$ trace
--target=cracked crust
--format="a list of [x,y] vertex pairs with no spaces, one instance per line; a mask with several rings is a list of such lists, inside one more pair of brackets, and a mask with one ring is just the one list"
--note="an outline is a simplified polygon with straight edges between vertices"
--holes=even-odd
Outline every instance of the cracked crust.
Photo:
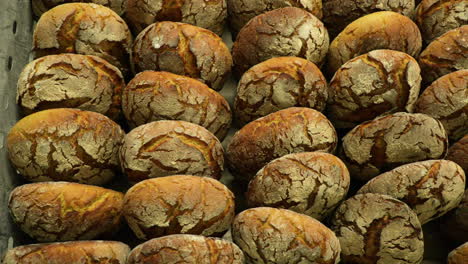
[[345,263],[368,264],[418,264],[422,262],[424,249],[423,234],[420,223],[415,213],[404,203],[387,195],[377,194],[359,194],[348,199],[339,206],[333,217],[331,228],[339,239],[342,250],[342,258]]
[[375,50],[357,57],[345,63],[335,74],[330,83],[330,98],[327,104],[327,115],[336,127],[341,128],[351,128],[361,123],[372,119],[380,115],[396,112],[405,111],[412,112],[419,93],[421,80],[420,69],[416,60],[410,56],[402,52],[391,50]]
[[468,242],[465,242],[465,243],[455,249],[449,253],[447,261],[447,264],[465,264],[467,259],[468,259]]
[[55,7],[66,3],[79,2],[93,3],[105,6],[111,9],[119,15],[123,15],[126,9],[127,0],[32,0],[32,9],[34,13],[39,18],[42,14]]
[[227,17],[227,5],[226,0],[192,0],[188,1],[180,0],[127,0],[127,8],[125,17],[129,24],[135,34],[139,33],[148,26],[159,21],[167,21],[182,22],[210,30],[219,35],[222,35]]
[[166,120],[153,122],[138,127],[129,132],[124,138],[124,142],[120,150],[120,155],[122,167],[130,182],[136,182],[151,178],[160,177],[177,174],[187,174],[208,177],[218,179],[221,177],[224,161],[222,145],[218,139],[211,133],[203,127],[184,121],[171,121]]
[[125,85],[121,71],[106,61],[96,56],[72,54],[60,54],[58,55],[50,55],[34,60],[25,67],[19,77],[17,85],[17,104],[21,106],[24,114],[28,115],[34,112],[52,108],[76,108],[101,113],[115,120],[119,117],[121,105],[121,92]]
[[432,41],[420,55],[419,62],[421,69],[424,83],[429,84],[446,74],[459,70],[468,69],[468,25],[463,26],[449,31]]
[[230,171],[241,180],[248,180],[253,176],[264,166],[272,160],[291,153],[318,151],[333,153],[337,144],[337,134],[332,124],[324,115],[317,111],[309,108],[297,107],[293,107],[278,111],[256,120],[248,124],[235,133],[226,151]]
[[218,93],[209,88],[208,86],[194,79],[187,77],[165,72],[146,71],[136,75],[128,84],[123,93],[122,100],[123,113],[131,127],[135,127],[149,122],[163,120],[181,120],[190,122],[204,127],[215,135],[221,140],[225,137],[229,129],[231,122],[231,111],[228,102]]
[[322,20],[326,26],[331,38],[335,37],[337,35],[349,24],[361,17],[371,13],[382,11],[393,11],[409,17],[413,15],[415,7],[415,0],[362,0],[358,1],[352,0],[323,0],[323,18]]
[[442,233],[452,240],[457,243],[461,243],[465,242],[468,236],[468,190],[465,190],[463,198],[459,205],[453,210],[446,215],[441,222],[441,227]]
[[415,105],[415,112],[426,114],[438,119],[444,126],[451,141],[456,141],[468,133],[468,69],[450,73],[441,77],[432,83],[420,96]]
[[36,183],[23,185],[14,189],[11,193],[8,202],[8,206],[12,217],[15,223],[19,225],[22,230],[30,236],[40,242],[47,242],[95,239],[107,233],[115,232],[120,226],[124,194],[115,191],[95,186],[65,182],[46,182],[44,183]]
[[124,136],[123,130],[114,122],[105,116],[94,112],[84,111],[76,109],[59,108],[37,112],[22,119],[10,130],[7,140],[7,147],[11,163],[26,180],[35,182],[50,181],[68,181],[99,185],[107,184],[120,170],[118,152]]
[[468,24],[468,2],[465,0],[423,0],[417,7],[414,20],[421,30],[423,39],[427,44],[448,31],[462,26]]
[[129,73],[129,55],[132,44],[132,36],[124,20],[109,8],[100,5],[85,3],[68,3],[52,8],[41,16],[34,31],[33,38],[33,50],[36,58],[42,57],[48,55],[63,53],[74,53],[86,55],[95,55],[107,61],[120,69],[126,77]]
[[234,112],[238,123],[242,125],[269,114],[290,107],[299,106],[312,108],[321,112],[324,110],[328,95],[327,81],[317,66],[308,60],[296,57],[276,57],[260,63],[254,66],[244,73],[237,87],[237,92],[234,103]]
[[450,160],[455,162],[463,168],[466,173],[468,173],[468,134],[465,135],[465,136],[455,143],[449,148],[448,153],[446,159]]
[[304,58],[320,66],[324,61],[329,45],[329,39],[327,31],[322,22],[312,14],[302,9],[294,7],[286,7],[267,12],[252,19],[241,29],[233,46],[232,50],[234,65],[234,73],[238,78],[251,67],[261,62],[274,57],[289,56],[294,56]]
[[380,49],[388,49],[401,51],[406,53],[413,57],[418,57],[422,44],[421,34],[415,23],[409,18],[396,12],[388,11],[382,11],[370,14],[357,19],[347,26],[331,43],[328,55],[328,71],[331,76],[347,61],[355,57],[373,50]]
[[424,224],[443,215],[454,208],[459,204],[463,197],[466,179],[463,169],[455,163],[447,160],[431,160],[412,163],[401,166],[391,171],[382,174],[374,178],[364,185],[358,192],[358,194],[371,193],[377,193],[389,195],[406,203],[418,216],[420,223]]
[[252,207],[266,206],[271,207],[288,209],[300,213],[308,215],[318,220],[322,220],[331,213],[334,208],[344,199],[348,191],[350,183],[350,178],[349,173],[344,163],[339,159],[331,154],[319,152],[305,152],[301,153],[295,153],[286,155],[272,161],[262,168],[250,182],[248,187],[247,196],[248,203]]
[[16,247],[7,251],[6,255],[2,263],[7,264],[61,264],[65,263],[70,264],[83,264],[87,263],[100,264],[125,264],[130,248],[124,243],[113,241],[74,241],[72,242],[67,242],[40,244],[34,244]]
[[337,264],[340,260],[340,245],[338,239],[332,231],[318,221],[311,217],[288,210],[265,207],[260,207],[246,210],[237,215],[232,226],[232,232],[233,240],[243,251],[247,259],[247,263],[270,264],[295,264],[299,263],[308,264]]
[[234,217],[234,195],[228,188],[218,181],[210,178],[186,175],[176,175],[142,181],[128,190],[125,196],[123,213],[130,227],[138,238],[145,240],[171,234],[191,234],[207,236],[215,236],[222,235],[229,227]]
[[448,140],[447,135],[443,126],[439,121],[429,116],[422,114],[400,113],[393,114],[380,117],[357,126],[344,136],[342,140],[342,147],[340,150],[340,157],[346,164],[351,174],[352,178],[362,181],[366,181],[384,172],[407,163],[433,159],[439,159],[444,158],[447,152],[448,144]]
[[162,263],[199,264],[245,264],[244,254],[237,245],[229,241],[222,239],[193,235],[176,234],[178,235],[171,235],[159,238],[153,239],[142,244],[133,249],[130,253],[127,264]]
[[231,70],[232,64],[232,58],[229,49],[219,36],[208,30],[188,24],[166,21],[153,24],[142,31],[136,39],[133,48],[132,61],[135,72],[140,72],[146,70],[165,71],[194,78],[206,83],[209,87],[215,90],[221,90]]

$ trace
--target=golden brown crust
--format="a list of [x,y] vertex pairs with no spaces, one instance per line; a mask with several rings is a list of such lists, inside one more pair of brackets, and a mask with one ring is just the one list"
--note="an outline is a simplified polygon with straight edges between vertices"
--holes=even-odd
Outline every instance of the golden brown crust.
[[182,23],[172,22],[165,21],[153,24],[141,32],[136,39],[133,47],[132,62],[136,72],[147,70],[164,71],[186,76],[201,80],[213,89],[218,90],[222,89],[223,85],[227,78],[231,70],[232,64],[232,58],[229,49],[219,36],[208,30],[191,25]]
[[300,107],[291,107],[271,114],[247,124],[234,135],[229,144],[226,152],[229,166],[231,171],[242,180],[248,180],[271,160],[292,153],[314,151],[319,151],[333,153],[337,144],[337,137],[336,132],[330,121],[321,113],[313,109]]
[[234,110],[237,122],[242,125],[269,114],[285,108],[297,106],[309,107],[319,111],[323,111],[328,97],[327,81],[317,66],[308,60],[296,57],[276,57],[260,63],[254,66],[244,73],[237,87],[237,92],[234,103]]
[[465,243],[455,249],[449,253],[447,261],[447,264],[464,264],[468,258],[468,242],[465,242]]
[[286,7],[267,12],[252,19],[241,29],[233,45],[232,51],[234,64],[234,73],[238,78],[251,67],[261,62],[274,57],[289,56],[301,57],[311,61],[320,66],[323,62],[327,53],[329,44],[329,39],[327,31],[322,22],[310,13],[302,9],[294,7]]
[[328,71],[331,76],[347,61],[359,55],[378,49],[388,49],[402,51],[414,57],[418,56],[421,50],[422,42],[421,35],[417,26],[411,19],[401,14],[390,11],[383,11],[374,13],[361,17],[350,24],[331,42],[328,57]]
[[71,242],[65,242],[42,244],[35,244],[16,247],[7,251],[6,255],[2,263],[7,264],[87,264],[91,263],[96,264],[125,264],[130,248],[124,243],[113,241],[75,241]]
[[114,12],[108,8],[100,5],[85,3],[68,3],[53,8],[42,15],[38,22],[34,31],[33,40],[33,49],[36,58],[52,54],[67,53],[74,53],[88,55],[94,55],[102,58],[120,69],[124,75],[128,75],[129,71],[129,55],[132,44],[132,36],[124,20]]
[[451,146],[448,151],[448,153],[446,159],[449,160],[453,161],[460,165],[464,170],[467,174],[468,172],[468,134],[462,138]]
[[34,182],[63,180],[90,184],[101,185],[110,181],[120,170],[118,152],[123,140],[124,132],[117,124],[105,116],[94,112],[84,111],[76,109],[59,108],[37,112],[22,119],[10,130],[7,140],[7,146],[10,160],[19,173],[29,181],[36,181]]
[[218,93],[209,88],[208,86],[194,79],[166,72],[145,71],[136,75],[128,84],[123,93],[122,100],[122,106],[124,114],[130,126],[134,127],[154,121],[165,120],[182,120],[197,124],[204,127],[215,135],[221,140],[225,137],[229,129],[231,122],[231,111],[228,102]]
[[142,181],[128,190],[125,196],[123,213],[130,227],[138,238],[145,240],[169,234],[193,234],[206,236],[223,234],[229,227],[234,217],[234,195],[229,189],[217,180],[203,177],[184,175],[176,175]]
[[50,9],[62,4],[76,2],[81,2],[92,3],[102,5],[107,7],[111,9],[119,15],[121,15],[125,12],[126,8],[127,0],[32,0],[32,9],[35,15],[39,17]]
[[340,244],[334,233],[323,224],[311,217],[288,210],[265,207],[260,207],[246,210],[237,215],[232,226],[232,233],[234,242],[243,250],[248,263],[275,264],[304,263],[329,264],[337,264],[340,260]]
[[96,186],[65,182],[47,182],[43,183],[36,183],[23,185],[14,189],[10,195],[8,206],[14,221],[26,233],[38,241],[45,242],[95,239],[104,234],[116,231],[120,225],[124,195],[118,192]]

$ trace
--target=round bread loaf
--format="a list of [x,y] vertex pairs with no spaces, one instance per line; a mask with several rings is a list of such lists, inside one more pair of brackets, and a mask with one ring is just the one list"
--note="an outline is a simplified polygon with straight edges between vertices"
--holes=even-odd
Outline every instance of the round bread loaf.
[[207,84],[210,88],[217,90],[221,90],[231,70],[232,64],[232,58],[229,49],[219,36],[208,30],[188,24],[166,21],[153,24],[141,32],[136,39],[133,48],[132,61],[135,72],[140,72],[145,70],[166,71],[181,75],[188,76],[202,81]]
[[84,2],[93,3],[105,6],[111,9],[119,15],[121,15],[125,12],[126,8],[127,0],[33,0],[31,1],[33,13],[38,17],[39,17],[44,13],[53,7],[67,3],[78,2]]
[[233,240],[243,251],[246,257],[248,263],[277,264],[304,263],[324,263],[337,264],[340,260],[340,244],[334,233],[323,224],[311,217],[288,210],[265,207],[260,207],[243,211],[235,217],[232,227]]
[[468,242],[465,242],[465,243],[455,249],[449,253],[447,261],[447,264],[465,264],[468,258]]
[[457,243],[463,243],[467,241],[468,233],[468,190],[465,190],[463,198],[459,205],[455,209],[451,211],[445,216],[441,222],[441,232],[445,235],[451,240]]
[[26,180],[37,182],[62,180],[90,184],[101,185],[109,182],[120,170],[118,153],[124,136],[123,130],[114,122],[105,116],[94,112],[82,111],[77,109],[59,108],[38,112],[21,119],[10,131],[7,138],[7,147],[11,163]]
[[248,187],[247,196],[248,203],[253,207],[265,206],[279,208],[283,208],[308,215],[319,220],[323,220],[345,197],[348,191],[350,183],[350,178],[348,170],[342,161],[336,157],[330,154],[321,152],[304,152],[302,153],[295,153],[286,155],[272,161],[262,168],[250,182]]
[[[153,239],[146,242],[138,246],[132,250],[129,256],[127,264],[163,263],[182,263],[205,264],[217,264],[221,263],[232,264],[245,264],[244,254],[236,244],[226,240],[195,235],[176,234]],[[168,253],[168,249],[172,249]]]
[[386,171],[407,163],[432,159],[437,159],[444,158],[447,152],[448,142],[447,135],[443,126],[439,121],[429,116],[422,114],[397,113],[380,117],[357,126],[344,136],[342,140],[342,147],[340,151],[340,156],[347,166],[351,174],[352,178],[362,181],[366,181]]
[[276,57],[260,63],[254,66],[244,73],[237,87],[237,92],[234,103],[234,112],[238,123],[242,125],[279,110],[295,106],[309,107],[320,111],[324,110],[328,96],[327,82],[325,78],[318,67],[310,61],[296,57]]
[[444,126],[451,141],[456,141],[468,133],[468,69],[450,73],[441,77],[432,83],[429,87],[425,89],[416,102],[414,111],[420,113],[429,115],[439,120]]
[[59,54],[46,56],[35,60],[28,64],[21,73],[17,85],[17,102],[25,114],[30,114],[42,110],[61,107],[74,108],[96,112],[106,115],[113,119],[117,119],[119,117],[121,105],[121,92],[125,85],[121,72],[115,67],[106,61],[96,56],[72,54]]
[[129,55],[132,44],[132,36],[124,20],[109,8],[100,5],[84,3],[68,3],[53,8],[42,15],[36,25],[33,36],[33,49],[36,58],[54,54],[67,53],[74,53],[88,55],[94,55],[102,58],[120,69],[125,76],[129,73]]
[[331,76],[347,61],[359,55],[378,49],[388,49],[401,51],[406,53],[413,57],[418,57],[422,44],[421,34],[415,23],[409,18],[396,12],[388,11],[380,11],[364,16],[354,21],[345,28],[331,43],[328,56],[328,71]]
[[426,161],[412,163],[401,166],[380,175],[367,182],[358,192],[358,194],[371,193],[377,193],[389,195],[406,203],[418,216],[420,223],[424,224],[443,215],[454,208],[459,204],[463,197],[466,179],[465,174],[462,168],[454,162],[445,160],[430,160]]
[[393,11],[409,17],[413,15],[415,4],[415,0],[367,0],[363,1],[347,0],[323,0],[323,18],[322,20],[326,26],[331,38],[339,34],[348,24],[361,17],[371,13],[382,11]]
[[235,207],[233,194],[226,186],[214,179],[203,177],[184,175],[176,175],[146,180],[135,185],[127,191],[124,201],[123,213],[130,227],[138,238],[145,240],[169,234],[192,234],[208,236],[215,236],[222,235],[229,227],[233,220]]
[[272,10],[287,7],[296,7],[301,8],[309,12],[315,16],[320,19],[322,18],[322,0],[259,0],[255,1],[243,0],[227,0],[230,28],[232,33],[237,34],[244,25],[250,20],[256,16]]
[[35,183],[23,185],[16,188],[11,192],[8,202],[8,206],[12,217],[15,223],[27,234],[38,241],[43,242],[47,242],[94,239],[99,237],[104,234],[109,234],[116,231],[120,226],[124,194],[96,186],[65,182],[45,182],[43,183]]
[[420,55],[419,62],[421,69],[424,83],[429,84],[440,77],[449,73],[460,70],[468,69],[468,25],[466,25],[447,32],[430,43]]
[[342,258],[344,263],[368,263],[391,264],[399,263],[418,264],[422,262],[424,249],[423,234],[420,223],[415,213],[404,203],[387,195],[375,194],[361,194],[352,197],[341,204],[338,208],[332,220],[332,228],[340,242],[342,253]]
[[468,173],[468,135],[467,133],[464,137],[455,143],[449,148],[446,159],[450,160],[455,162],[463,168],[466,173]]
[[7,251],[2,263],[5,264],[81,264],[87,263],[100,264],[106,264],[110,263],[115,264],[126,264],[127,255],[129,254],[130,248],[124,243],[113,241],[75,241],[71,242],[67,242],[36,244],[21,246],[13,248]]
[[204,0],[178,1],[154,0],[150,1],[146,0],[127,0],[127,7],[125,17],[129,24],[135,34],[139,33],[148,26],[155,22],[162,21],[168,21],[181,22],[193,25],[210,30],[219,35],[223,33],[226,17],[227,19],[227,5],[226,0]]
[[319,151],[333,153],[337,144],[337,134],[332,124],[324,115],[317,111],[309,108],[293,107],[278,111],[256,120],[248,124],[235,133],[228,146],[226,153],[230,170],[241,180],[248,180],[270,161],[290,153],[306,152],[311,151]]
[[163,120],[182,120],[197,124],[204,127],[222,140],[228,132],[232,120],[230,107],[227,101],[218,93],[214,91],[201,82],[191,78],[166,72],[145,71],[136,75],[128,84],[123,93],[122,100],[123,113],[131,127],[135,127],[149,122]]
[[324,61],[329,45],[329,39],[327,31],[322,22],[312,14],[302,9],[294,7],[285,7],[264,13],[253,18],[244,26],[237,36],[232,48],[232,53],[234,64],[234,72],[238,78],[251,67],[261,62],[274,57],[291,56],[302,57],[320,66]]
[[382,114],[395,112],[406,111],[412,112],[415,103],[419,94],[421,80],[420,69],[416,60],[410,56],[402,52],[391,50],[375,50],[352,59],[345,63],[341,67],[335,74],[330,83],[330,94],[329,101],[327,105],[328,117],[337,128],[351,128],[361,123],[372,119]]
[[120,150],[120,157],[123,170],[127,175],[130,182],[136,182],[150,178],[160,177],[177,174],[187,174],[212,178],[219,179],[223,170],[224,159],[223,154],[223,148],[220,142],[216,137],[203,127],[184,121],[156,121],[137,127],[131,131],[125,136],[123,144]]
[[448,31],[459,27],[468,24],[468,0],[424,0],[417,6],[415,17],[415,21],[420,28],[423,40],[427,43],[429,43],[435,39]]

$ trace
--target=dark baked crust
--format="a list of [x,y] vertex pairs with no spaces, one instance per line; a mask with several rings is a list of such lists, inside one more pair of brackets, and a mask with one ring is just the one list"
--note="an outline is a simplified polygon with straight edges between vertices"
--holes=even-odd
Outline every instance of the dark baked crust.
[[458,141],[456,142],[449,148],[448,153],[446,159],[449,160],[456,162],[458,164],[464,169],[465,173],[468,173],[468,134],[462,138]]
[[119,15],[121,15],[125,12],[126,8],[127,0],[33,0],[31,1],[33,13],[38,17],[39,17],[44,13],[53,8],[60,5],[67,3],[79,2],[92,3],[102,5],[107,7],[111,9]]
[[466,242],[466,238],[468,237],[468,191],[465,190],[463,198],[459,205],[453,210],[446,215],[441,222],[441,229],[443,234],[451,240],[458,244],[458,243],[462,243]]
[[455,249],[449,253],[447,261],[447,264],[464,264],[468,258],[468,242],[465,242],[465,243]]

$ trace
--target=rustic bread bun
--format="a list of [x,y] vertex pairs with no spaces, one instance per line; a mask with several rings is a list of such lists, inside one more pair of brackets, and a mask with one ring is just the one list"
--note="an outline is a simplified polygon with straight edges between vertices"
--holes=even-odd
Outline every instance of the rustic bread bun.
[[253,18],[244,26],[237,36],[232,48],[232,52],[234,64],[234,72],[238,78],[251,67],[261,62],[274,57],[289,56],[301,57],[311,61],[320,66],[323,62],[327,53],[329,44],[329,39],[327,31],[322,22],[312,14],[302,9],[294,7],[285,7],[264,13]]
[[468,134],[465,135],[465,136],[451,146],[448,151],[446,159],[450,160],[455,162],[463,168],[466,173],[468,173]]
[[126,264],[127,255],[129,254],[130,248],[124,243],[113,241],[75,241],[71,242],[65,242],[42,244],[34,244],[16,247],[7,251],[2,263],[7,264],[82,264],[86,263],[101,264],[106,264],[110,263],[115,264]]
[[228,132],[232,120],[230,107],[227,101],[218,93],[209,88],[208,86],[194,79],[166,72],[145,71],[136,75],[128,84],[123,93],[122,100],[123,113],[131,127],[135,127],[149,122],[163,120],[182,120],[197,124],[204,127],[222,140]]
[[131,182],[138,182],[146,179],[184,173],[192,175],[209,177],[219,179],[223,170],[223,166],[224,162],[222,145],[216,137],[203,127],[184,121],[158,121],[140,126],[132,130],[125,136],[123,144],[120,150],[121,163],[124,171]]
[[156,22],[163,21],[168,21],[181,22],[193,25],[210,30],[219,35],[223,33],[225,23],[227,16],[227,5],[226,0],[202,0],[180,1],[175,1],[155,0],[151,1],[135,0],[127,0],[127,7],[125,17],[129,24],[135,34],[139,33],[148,26]]
[[145,240],[169,234],[192,234],[208,236],[215,235],[222,235],[229,227],[234,217],[234,195],[228,188],[218,181],[210,178],[185,175],[176,175],[142,181],[128,190],[125,196],[123,213],[130,227],[138,238]]
[[23,185],[14,189],[11,193],[8,202],[8,206],[12,217],[15,223],[27,234],[38,241],[42,242],[46,242],[95,239],[106,233],[115,232],[120,226],[124,194],[118,192],[96,186],[65,182],[43,182]]
[[100,5],[84,3],[70,3],[57,6],[51,9],[42,15],[37,23],[33,37],[33,49],[36,58],[42,57],[48,55],[63,53],[74,53],[88,55],[94,55],[102,58],[120,69],[125,76],[129,73],[129,55],[132,44],[132,37],[128,28],[124,20],[114,12],[108,8]]
[[456,141],[468,133],[468,69],[450,73],[441,77],[432,83],[429,87],[425,89],[416,102],[414,111],[420,113],[426,114],[439,120],[444,126],[451,141]]
[[153,24],[141,32],[136,39],[133,48],[132,61],[135,72],[140,72],[145,70],[166,71],[190,77],[201,80],[211,88],[217,90],[221,90],[231,70],[232,64],[232,58],[229,49],[219,36],[208,30],[188,24],[165,21]]
[[468,258],[468,242],[465,242],[464,244],[458,247],[449,253],[447,261],[447,264],[465,264]]
[[302,153],[295,153],[286,155],[272,161],[262,168],[250,182],[248,187],[247,198],[249,205],[253,207],[265,206],[279,208],[283,208],[308,215],[319,220],[323,220],[345,197],[348,191],[350,183],[350,178],[348,170],[342,161],[336,157],[330,154],[321,152],[304,152]]
[[[205,264],[217,264],[221,263],[232,264],[245,264],[244,254],[237,245],[229,241],[221,239],[194,235],[178,234],[176,235],[171,235],[153,239],[146,242],[138,246],[132,250],[129,256],[127,264],[162,263],[182,263]],[[173,250],[170,251],[166,250],[169,248]]]
[[354,58],[343,64],[335,74],[330,83],[330,95],[327,107],[327,115],[336,127],[341,128],[351,128],[361,123],[372,119],[382,114],[395,112],[406,111],[412,112],[416,100],[419,94],[421,80],[420,69],[416,60],[410,56],[402,52],[391,50],[375,50]]
[[308,60],[296,57],[276,57],[260,63],[254,66],[244,73],[237,87],[237,92],[234,103],[234,112],[238,123],[242,125],[279,110],[295,106],[309,107],[319,111],[323,111],[328,97],[327,81],[317,66]]
[[76,109],[59,108],[37,112],[22,119],[10,130],[7,140],[7,148],[11,163],[26,180],[36,182],[61,180],[100,185],[107,183],[120,171],[118,152],[124,136],[123,130],[114,122],[108,118],[95,112],[83,111]]
[[337,137],[336,132],[330,121],[321,113],[313,109],[300,107],[293,107],[278,111],[256,120],[248,124],[235,133],[227,148],[226,155],[231,172],[241,180],[248,180],[270,161],[290,153],[318,151],[334,153],[337,143]]
[[32,0],[32,9],[35,15],[39,17],[44,13],[50,9],[56,6],[67,3],[76,2],[82,2],[93,3],[105,6],[111,9],[119,15],[121,15],[125,12],[126,8],[127,0]]
[[340,151],[340,157],[346,164],[351,174],[352,178],[362,181],[366,181],[384,172],[407,163],[432,159],[439,159],[445,157],[447,150],[448,142],[447,135],[443,126],[439,121],[429,116],[422,114],[400,113],[393,114],[380,117],[357,126],[345,135],[342,139],[342,147]]
[[344,263],[371,263],[392,264],[399,263],[418,264],[422,262],[424,249],[423,234],[420,223],[416,215],[406,204],[387,195],[375,194],[361,194],[352,197],[341,204],[338,208],[332,220],[332,229],[336,234],[340,241],[342,252],[342,258]]
[[237,215],[232,226],[232,233],[234,242],[242,249],[246,257],[248,263],[282,264],[299,263],[324,263],[337,264],[340,260],[340,243],[333,232],[314,218],[287,210],[265,207],[261,207],[246,210]]
[[417,57],[421,50],[422,42],[421,35],[417,26],[411,19],[401,14],[389,11],[383,11],[374,13],[361,17],[350,24],[331,42],[328,57],[328,71],[331,76],[347,61],[359,55],[378,49],[388,49],[401,51],[406,53],[413,57]]
[[463,243],[467,241],[468,233],[468,192],[466,189],[464,195],[461,202],[455,209],[451,211],[445,216],[441,222],[441,230],[444,235],[454,242],[459,244]]
[[432,41],[420,55],[419,62],[421,69],[424,83],[429,84],[446,74],[459,70],[468,69],[468,25],[463,26],[449,31]]
[[108,116],[113,119],[117,119],[119,117],[121,105],[121,92],[125,85],[121,71],[106,61],[96,56],[72,54],[60,54],[47,56],[34,60],[25,67],[21,73],[17,85],[17,102],[25,114],[30,114],[41,110],[64,107],[81,109],[100,113]]

